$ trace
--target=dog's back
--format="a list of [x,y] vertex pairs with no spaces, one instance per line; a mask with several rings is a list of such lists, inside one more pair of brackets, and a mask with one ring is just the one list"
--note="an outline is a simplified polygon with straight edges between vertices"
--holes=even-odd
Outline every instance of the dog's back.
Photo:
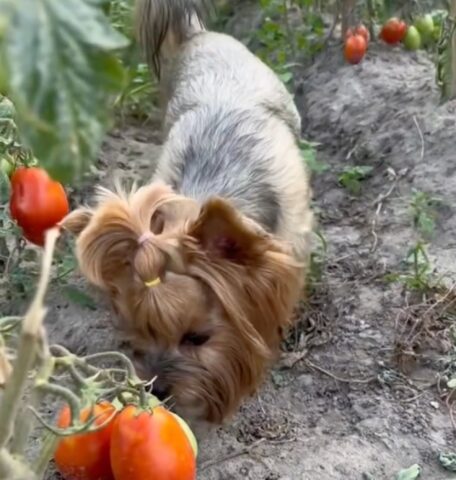
[[289,93],[273,72],[238,41],[227,35],[206,31],[202,21],[200,4],[193,0],[139,0],[138,11],[140,40],[146,52],[148,60],[161,80],[165,104],[164,130],[167,137],[157,171],[157,178],[170,184],[179,193],[203,201],[212,196],[219,196],[229,200],[245,215],[292,244],[298,257],[302,259],[306,258],[312,219],[309,208],[310,194],[306,172],[297,145],[301,127],[299,115]]

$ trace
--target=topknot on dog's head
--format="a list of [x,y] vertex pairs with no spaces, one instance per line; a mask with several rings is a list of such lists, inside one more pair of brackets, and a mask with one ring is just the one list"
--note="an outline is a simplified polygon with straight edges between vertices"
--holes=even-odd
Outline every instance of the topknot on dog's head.
[[105,290],[114,288],[120,276],[136,275],[144,284],[162,275],[166,269],[182,271],[182,259],[179,251],[177,237],[182,234],[182,225],[195,217],[197,208],[194,203],[177,195],[168,187],[159,183],[155,183],[144,187],[126,192],[118,187],[116,191],[99,188],[97,194],[97,205],[93,208],[80,208],[70,213],[61,224],[63,228],[77,236],[76,249],[79,265],[82,272],[91,283]]

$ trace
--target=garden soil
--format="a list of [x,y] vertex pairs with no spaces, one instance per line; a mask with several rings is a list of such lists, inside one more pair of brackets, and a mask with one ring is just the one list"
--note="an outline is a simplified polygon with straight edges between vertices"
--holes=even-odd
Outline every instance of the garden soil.
[[[308,300],[301,305],[297,327],[283,347],[283,355],[258,395],[247,401],[234,419],[221,428],[203,432],[200,439],[200,463],[198,480],[250,479],[255,480],[392,480],[401,469],[420,464],[423,480],[447,480],[456,476],[440,467],[439,453],[456,450],[456,437],[445,402],[440,397],[436,380],[451,359],[452,349],[444,325],[434,325],[430,341],[420,349],[418,359],[402,370],[396,348],[408,310],[424,313],[400,283],[386,282],[386,275],[400,271],[408,251],[419,240],[409,205],[415,192],[424,192],[439,199],[433,235],[428,248],[435,275],[442,275],[450,286],[456,275],[456,101],[440,105],[433,64],[425,53],[412,53],[373,44],[363,64],[348,67],[343,61],[339,47],[330,47],[298,78],[296,100],[303,117],[303,137],[319,143],[317,161],[329,168],[313,177],[314,200],[321,232],[327,243],[327,252],[315,258],[321,264],[322,276],[314,281]],[[47,325],[52,342],[59,342],[77,354],[125,348],[112,326],[112,316],[103,298],[98,296],[95,310],[64,300],[58,290],[51,292]],[[108,135],[93,175],[103,184],[110,185],[116,175],[141,181],[150,176],[160,149],[156,127],[126,125]],[[339,177],[345,166],[372,166],[369,176],[361,184],[361,191],[355,196],[339,184]],[[91,192],[90,187],[73,197],[74,202],[86,201]],[[49,472],[48,479],[58,479],[57,474]],[[94,296],[81,279],[79,284]],[[322,246],[316,239],[316,252]]]

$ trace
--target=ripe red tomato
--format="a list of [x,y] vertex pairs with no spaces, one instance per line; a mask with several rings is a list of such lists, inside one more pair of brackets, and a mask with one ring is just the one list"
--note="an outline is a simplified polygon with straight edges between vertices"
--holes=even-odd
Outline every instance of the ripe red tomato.
[[344,50],[344,54],[345,58],[348,62],[352,64],[356,64],[360,63],[364,56],[366,52],[367,48],[367,43],[364,37],[360,35],[353,35],[346,40]]
[[345,40],[346,40],[350,37],[354,35],[354,29],[350,27],[350,28],[347,29],[345,36]]
[[405,22],[394,17],[390,19],[384,24],[380,33],[380,37],[388,44],[396,44],[402,41],[406,34],[407,30],[407,26]]
[[[114,421],[110,421],[106,426],[96,432],[84,433],[62,438],[59,442],[54,455],[54,459],[58,470],[65,480],[114,480],[110,462],[110,446],[111,434]],[[93,413],[96,418],[93,425],[101,425],[108,421],[110,417],[114,414],[115,409],[113,405],[108,402],[104,402],[97,404],[94,408]],[[66,428],[70,426],[71,413],[68,405],[61,410],[58,420],[58,426],[61,428]],[[86,408],[81,411],[80,419],[83,423],[88,420],[90,413],[90,408]]]
[[187,435],[174,415],[161,406],[156,407],[151,411],[142,411],[131,405],[123,409],[115,419],[111,439],[111,463],[115,480],[196,480],[196,461],[193,449]]
[[366,41],[366,43],[369,43],[370,39],[370,34],[368,29],[365,25],[361,24],[357,26],[354,31],[354,35],[361,35]]
[[370,34],[368,28],[362,24],[361,24],[353,28],[348,28],[347,33],[346,31],[345,40],[346,40],[352,36],[356,35],[360,35],[364,37],[366,41],[366,43],[369,43],[370,39]]
[[68,214],[69,210],[69,205],[67,197],[63,187],[59,182],[53,181],[43,169],[36,167],[19,167],[12,176],[11,181],[12,191],[10,201],[10,208],[11,216],[18,224],[22,228],[24,236],[31,242],[40,246],[44,245],[44,238],[46,230],[52,228]]

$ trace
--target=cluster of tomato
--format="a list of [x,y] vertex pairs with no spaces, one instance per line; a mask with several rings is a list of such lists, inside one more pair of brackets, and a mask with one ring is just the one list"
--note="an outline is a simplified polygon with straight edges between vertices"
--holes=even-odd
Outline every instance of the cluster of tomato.
[[21,228],[24,236],[29,241],[40,246],[44,245],[45,232],[59,223],[69,213],[69,202],[63,186],[49,177],[46,171],[38,167],[31,167],[21,166],[9,173],[11,184],[10,209],[11,216]]
[[381,37],[386,43],[394,45],[402,42],[405,48],[409,50],[417,50],[422,46],[423,42],[428,42],[431,40],[435,40],[440,34],[440,28],[434,24],[434,20],[431,14],[426,14],[416,19],[413,25],[408,25],[403,21],[396,18],[390,19],[383,27],[381,33]]
[[[385,22],[380,31],[380,38],[386,43],[390,45],[395,45],[402,42],[407,50],[415,50],[419,49],[422,43],[422,39],[428,39],[436,35],[436,28],[434,25],[433,17],[429,14],[421,17],[417,18],[414,25],[408,25],[402,20],[394,17]],[[357,64],[361,62],[366,53],[370,39],[370,35],[368,29],[362,24],[354,28],[348,29],[345,39],[344,56],[348,63]]]
[[[101,428],[88,433],[75,434],[61,439],[54,454],[54,460],[57,468],[65,480],[196,480],[196,467],[197,445],[194,435],[186,423],[179,417],[162,406],[156,404],[145,410],[131,404],[118,411],[112,403],[102,402],[93,407],[82,410],[80,417],[80,422],[87,422],[91,413],[95,419],[93,424]],[[70,409],[66,406],[60,413],[57,424],[61,428],[69,428],[71,421]]]

